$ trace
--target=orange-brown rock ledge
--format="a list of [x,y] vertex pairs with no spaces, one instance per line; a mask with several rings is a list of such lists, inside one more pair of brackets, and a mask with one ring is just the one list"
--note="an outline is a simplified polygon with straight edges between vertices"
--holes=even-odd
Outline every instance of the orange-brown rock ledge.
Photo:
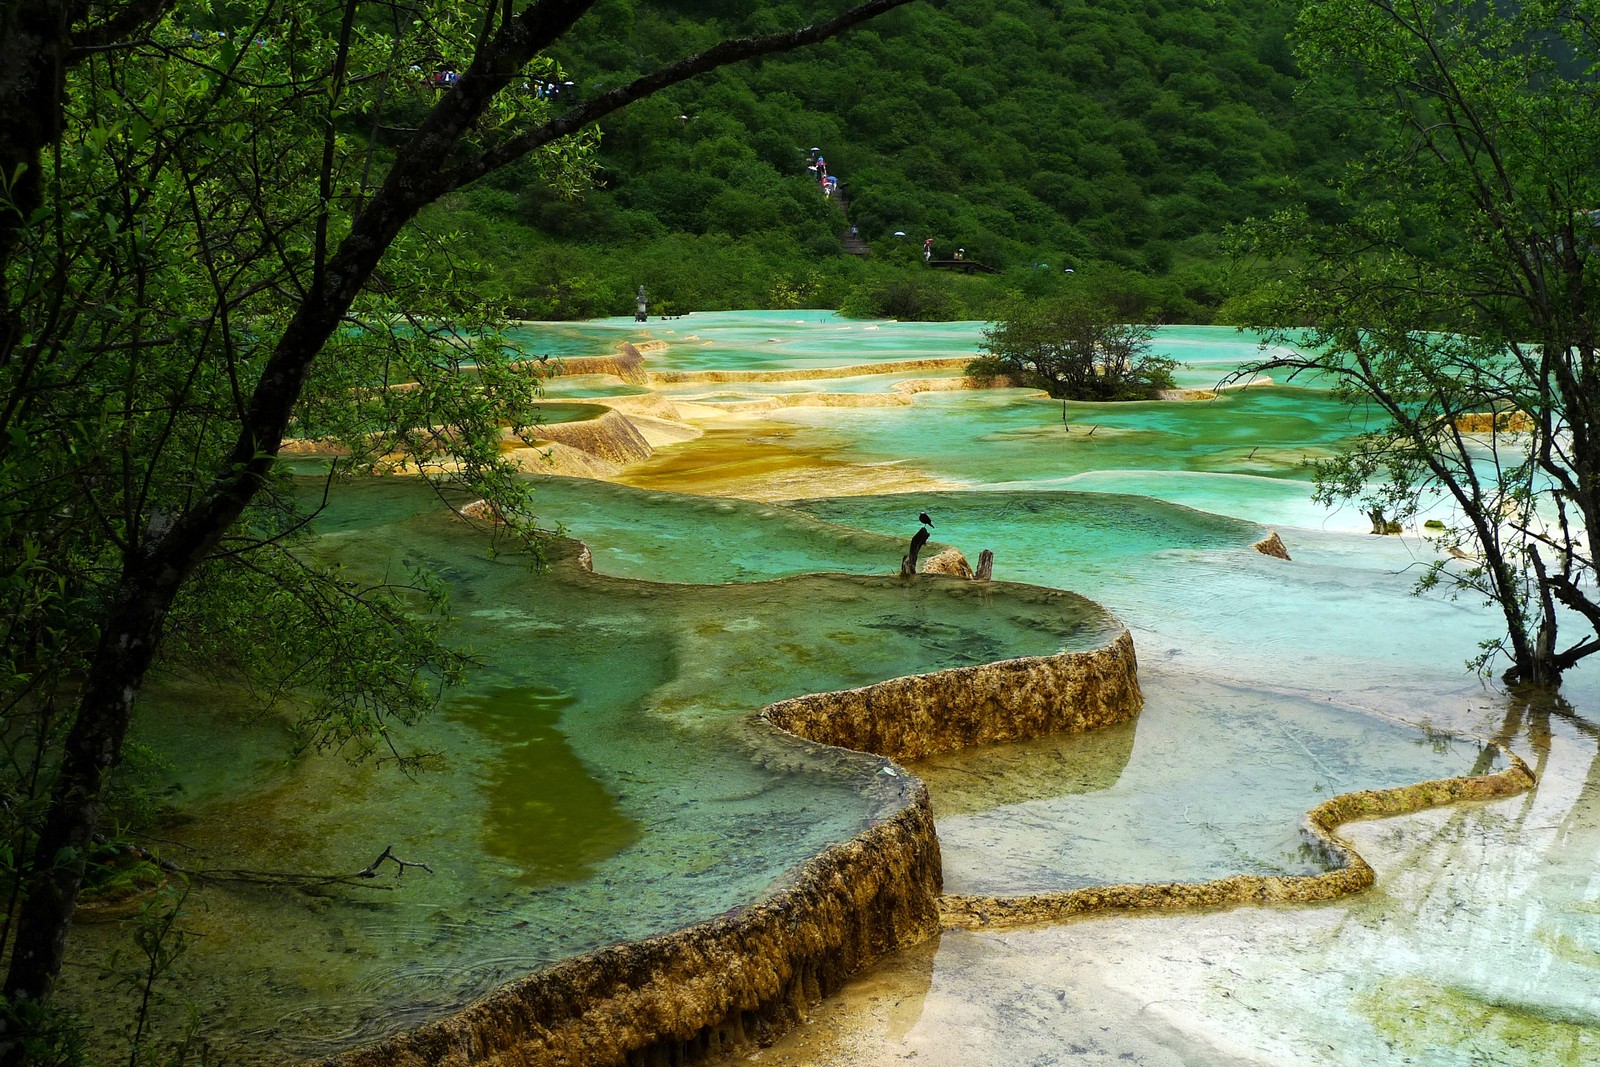
[[1144,699],[1138,685],[1133,637],[1125,630],[1111,644],[1096,650],[1008,660],[898,678],[851,690],[800,697],[770,705],[762,714],[778,727],[813,741],[907,761],[982,744],[1041,737],[1059,731],[1084,731],[1129,720],[1140,710]]
[[[574,957],[499,989],[454,1016],[323,1061],[323,1067],[653,1067],[680,1064],[727,1051],[789,1027],[855,973],[884,956],[933,936],[940,928],[941,856],[926,787],[912,775],[889,771],[864,786],[887,817],[802,864],[761,900],[678,931]],[[1142,707],[1131,636],[1125,631],[1104,649],[1010,660],[894,679],[858,689],[799,697],[764,708],[760,720],[816,742],[903,759],[985,742],[1036,736],[1062,729],[1086,729],[1131,718]]]
[[926,789],[912,777],[883,778],[884,788],[900,791],[904,805],[899,813],[812,858],[764,899],[678,931],[574,957],[502,988],[457,1015],[325,1061],[325,1067],[535,1067],[666,1067],[732,1048],[794,1024],[811,1005],[837,990],[849,976],[887,954],[930,937],[937,931],[942,868]]

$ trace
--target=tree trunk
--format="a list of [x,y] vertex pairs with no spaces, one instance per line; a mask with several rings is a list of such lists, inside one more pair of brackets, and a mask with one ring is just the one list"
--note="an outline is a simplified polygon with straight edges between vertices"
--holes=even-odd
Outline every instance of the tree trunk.
[[[65,749],[17,919],[13,956],[4,991],[8,999],[44,1000],[56,980],[107,778],[118,762],[136,698],[155,655],[169,611],[184,583],[232,526],[265,482],[311,366],[399,232],[426,203],[640,98],[725,64],[817,42],[909,0],[871,0],[821,23],[788,33],[727,41],[629,83],[456,168],[448,166],[463,136],[522,66],[560,36],[592,5],[592,0],[538,0],[507,21],[477,55],[457,88],[441,97],[419,130],[399,151],[393,168],[332,256],[322,263],[253,387],[232,453],[197,500],[153,543],[128,550],[116,596],[107,606],[100,641]],[[7,3],[0,17],[0,59],[16,47],[17,12],[52,13],[58,6],[41,0],[26,0],[26,8]],[[135,0],[100,31],[118,30],[134,16],[153,18],[169,0]],[[0,115],[34,101],[0,69]],[[52,40],[66,56],[73,15],[56,12]],[[60,135],[60,93],[52,93],[44,144]],[[21,1063],[19,1034],[0,1041],[0,1064]],[[10,150],[10,127],[0,120],[0,154]],[[9,249],[6,230],[0,226],[0,268]],[[81,3],[62,10],[83,14]]]
[[[129,575],[108,618],[67,740],[19,912],[12,958],[4,989],[7,998],[42,1000],[49,994],[59,970],[88,851],[102,805],[103,788],[119,757],[135,700],[158,643],[160,632],[177,586],[160,578],[176,573],[169,567],[157,572]],[[0,1049],[5,1063],[17,1062],[19,1047],[11,1042]]]

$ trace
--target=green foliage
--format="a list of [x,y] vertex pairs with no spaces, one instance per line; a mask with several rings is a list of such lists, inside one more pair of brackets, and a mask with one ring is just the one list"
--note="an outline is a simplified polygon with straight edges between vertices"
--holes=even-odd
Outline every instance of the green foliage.
[[[339,26],[299,20],[212,33],[213,16],[181,5],[146,45],[97,55],[74,74],[63,151],[49,169],[53,224],[29,230],[7,279],[24,297],[20,326],[39,342],[0,368],[10,447],[0,447],[0,542],[6,550],[0,593],[8,622],[3,709],[10,742],[53,747],[62,721],[61,690],[83,671],[100,635],[95,627],[128,565],[196,498],[196,472],[225,467],[238,433],[237,419],[265,364],[265,339],[283,331],[293,307],[282,295],[300,288],[323,243],[349,226],[347,213],[321,214],[323,204],[356,205],[375,166],[371,146],[327,129],[380,106],[374,78],[331,98],[324,81]],[[496,497],[506,515],[526,515],[521,488],[499,457],[501,426],[527,427],[539,393],[537,378],[511,364],[493,334],[496,310],[464,295],[451,256],[423,237],[398,240],[384,261],[384,285],[360,301],[305,388],[296,431],[335,442],[346,455],[339,474],[395,464]],[[309,512],[282,492],[262,497],[175,604],[165,649],[169,660],[238,668],[271,687],[307,691],[314,735],[345,741],[375,732],[388,713],[411,719],[460,668],[429,618],[439,605],[413,590],[355,589],[306,558],[301,545]],[[375,31],[357,34],[347,62],[376,72],[403,72],[422,46]],[[565,148],[526,167],[553,186],[586,163]],[[26,772],[9,781],[20,802],[43,789],[49,765],[18,758]],[[532,120],[510,107],[487,118],[484,133]],[[428,14],[444,23],[456,16],[448,4]]]
[[[258,399],[287,388],[300,397],[291,431],[321,438],[340,455],[336,477],[398,464],[471,496],[494,499],[511,538],[536,539],[523,483],[501,458],[502,427],[529,427],[540,384],[495,337],[499,310],[464,293],[454,260],[423,234],[394,239],[372,285],[344,309],[344,325],[303,382],[268,374],[275,343],[292,331],[306,300],[330,286],[326,266],[391,159],[371,133],[382,117],[433,97],[408,71],[456,39],[468,51],[480,18],[452,0],[414,6],[402,25],[391,14],[342,26],[336,14],[269,2],[224,10],[181,2],[115,47],[88,50],[67,70],[58,149],[19,164],[40,179],[37,206],[0,205],[0,616],[0,856],[7,907],[0,942],[18,975],[16,945],[32,901],[51,898],[28,888],[52,879],[70,902],[87,875],[91,893],[121,893],[150,874],[136,864],[102,869],[84,849],[44,842],[60,811],[106,827],[149,813],[151,800],[107,773],[121,757],[122,730],[90,735],[95,767],[63,760],[71,732],[123,717],[149,660],[116,671],[102,665],[131,649],[159,651],[158,669],[197,665],[294,698],[304,742],[358,756],[372,751],[406,757],[390,725],[415,720],[460,673],[464,657],[444,640],[440,598],[420,579],[360,588],[310,556],[304,542],[321,497],[290,494],[285,472],[261,461],[279,448]],[[572,138],[531,156],[522,173],[554,189],[570,189],[589,173],[592,139]],[[513,135],[550,115],[551,103],[516,94],[485,110],[466,143]],[[204,524],[228,510],[243,479],[242,511],[219,541]],[[144,609],[148,631],[110,622]],[[72,790],[58,786],[71,770],[91,780]]]
[[[328,485],[351,473],[416,472],[456,503],[482,496],[506,540],[537,549],[528,484],[505,457],[503,434],[526,437],[536,417],[540,372],[499,337],[505,307],[477,285],[487,264],[460,234],[560,216],[559,208],[592,183],[597,116],[728,61],[721,50],[636,81],[569,124],[543,85],[566,79],[555,56],[538,54],[566,32],[546,6],[485,5],[449,0],[318,8],[277,0],[51,7],[30,0],[0,23],[0,42],[15,67],[0,96],[0,615],[7,619],[0,675],[0,853],[8,902],[0,934],[8,998],[42,1002],[60,973],[67,931],[141,685],[151,670],[197,663],[298,697],[303,744],[401,756],[390,729],[423,713],[465,662],[442,638],[443,599],[423,575],[364,587],[313,557],[304,539],[321,499],[288,491],[285,439],[331,459]],[[779,223],[811,245],[836,241],[809,189],[763,162],[732,121],[706,121],[679,149],[699,171],[690,203],[669,171],[637,190],[653,212],[625,208],[615,232],[668,237],[653,211],[680,211],[702,241],[757,248]],[[677,257],[685,298],[707,301],[733,277],[727,262]],[[785,261],[782,282],[754,275],[756,290],[786,303],[809,299],[826,281]],[[176,951],[171,920],[142,941],[144,1002]],[[408,230],[423,208],[452,193],[484,205],[456,226]],[[610,277],[586,285],[536,276],[529,282],[571,309],[609,296]],[[612,9],[650,40],[717,42],[712,24],[664,36],[658,14]],[[794,47],[799,33],[742,43],[737,54]],[[9,1021],[43,1029],[51,1020],[19,1003]],[[826,33],[879,9],[870,4],[829,18]],[[425,77],[460,70],[447,89]],[[38,1030],[41,1056],[61,1044]]]
[[1051,300],[1014,304],[997,324],[984,331],[984,355],[969,365],[968,374],[981,378],[1004,375],[1019,383],[1042,388],[1053,398],[1083,401],[1153,400],[1163,388],[1171,388],[1173,360],[1150,353],[1151,326],[1127,324],[1111,303],[1075,293]]
[[284,544],[209,563],[194,576],[192,593],[178,605],[171,623],[174,642],[168,665],[242,679],[254,689],[257,705],[264,710],[286,703],[298,747],[335,751],[354,761],[377,752],[409,766],[418,759],[401,748],[402,728],[434,709],[442,686],[461,681],[470,659],[447,644],[443,627],[447,606],[442,585],[421,571],[402,581],[397,575],[378,585],[353,581],[338,568],[322,563],[293,537]]
[[118,902],[164,885],[165,875],[157,865],[142,859],[128,860],[125,846],[117,845],[98,846],[91,852],[84,885],[79,898],[81,903]]
[[928,272],[918,272],[864,282],[852,290],[839,305],[839,311],[846,316],[865,318],[888,318],[931,321],[952,321],[974,317],[973,311],[956,291],[957,285],[948,279]]
[[[562,200],[537,183],[494,178],[495,196],[474,187],[440,207],[434,227],[483,234],[472,246],[479,286],[524,316],[554,318],[626,314],[641,282],[673,312],[782,305],[804,277],[821,276],[816,299],[861,315],[993,317],[1014,287],[911,280],[921,265],[898,254],[927,236],[1004,271],[1045,263],[1082,272],[1115,267],[1162,288],[1151,321],[1208,321],[1227,294],[1216,282],[1217,245],[1226,227],[1280,208],[1303,180],[1313,193],[1360,142],[1355,113],[1340,106],[1343,84],[1328,86],[1314,107],[1294,106],[1298,74],[1286,44],[1292,4],[1113,2],[1100,4],[912,5],[817,49],[722,70],[702,81],[673,88],[604,122],[598,186]],[[558,56],[578,98],[615,84],[620,69],[691,48],[715,33],[760,31],[783,14],[761,6],[638,3],[610,18],[592,14],[562,43]],[[805,167],[810,148],[821,148],[848,197],[848,216],[820,196]],[[866,267],[842,251],[837,237],[852,224],[869,244],[874,258]]]
[[[131,1017],[131,1032],[127,1033],[128,1067],[137,1067],[142,1063],[170,1067],[205,1064],[212,1061],[199,1037],[199,1019],[195,1006],[174,1002],[165,987],[191,945],[191,936],[182,924],[189,893],[187,884],[171,884],[145,904],[135,924],[132,938],[137,954],[126,964],[120,956],[109,963],[113,982],[127,992],[135,1002]],[[176,1010],[178,1017],[175,1033],[163,1034]]]
[[16,1062],[31,1067],[80,1067],[87,1062],[82,1020],[29,998],[0,997],[0,1031],[17,1044],[9,1051]]
[[[1299,50],[1310,71],[1339,85],[1353,85],[1383,138],[1341,181],[1338,202],[1286,209],[1241,231],[1242,263],[1255,271],[1249,295],[1228,308],[1241,322],[1266,328],[1285,353],[1253,369],[1307,374],[1350,402],[1365,430],[1348,449],[1317,467],[1320,499],[1356,501],[1379,527],[1443,502],[1451,516],[1433,537],[1445,554],[1420,584],[1479,597],[1502,612],[1507,632],[1474,662],[1479,668],[1504,651],[1511,681],[1556,685],[1564,670],[1600,648],[1600,604],[1595,603],[1591,544],[1600,527],[1600,454],[1596,441],[1595,369],[1600,365],[1600,288],[1593,209],[1600,204],[1600,156],[1591,121],[1600,103],[1591,71],[1600,58],[1582,5],[1537,2],[1508,8],[1448,2],[1400,10],[1372,0],[1321,0],[1303,11]],[[1581,637],[1563,648],[1557,642],[1559,628],[1576,625]]]

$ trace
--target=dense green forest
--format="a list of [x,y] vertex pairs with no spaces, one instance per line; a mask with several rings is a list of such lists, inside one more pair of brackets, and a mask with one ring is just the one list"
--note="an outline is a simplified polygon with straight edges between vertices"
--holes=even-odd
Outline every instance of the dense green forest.
[[[956,5],[912,4],[822,47],[733,67],[651,98],[605,122],[593,187],[562,198],[529,170],[501,172],[444,202],[430,217],[464,273],[522,317],[564,318],[627,314],[637,285],[647,285],[655,313],[745,307],[839,307],[854,313],[934,318],[986,317],[1001,295],[1088,285],[1152,321],[1211,321],[1228,293],[1221,241],[1227,226],[1297,198],[1317,209],[1332,200],[1327,183],[1352,151],[1347,108],[1299,100],[1289,35],[1294,6],[1281,0],[970,0]],[[795,11],[748,1],[608,0],[577,25],[556,56],[572,100],[726,35],[763,32],[794,18]],[[931,235],[941,257],[957,249],[1003,273],[969,277],[921,268],[921,245]],[[849,209],[822,196],[806,165],[811,148],[822,152]],[[840,238],[853,224],[871,254],[847,255]]]

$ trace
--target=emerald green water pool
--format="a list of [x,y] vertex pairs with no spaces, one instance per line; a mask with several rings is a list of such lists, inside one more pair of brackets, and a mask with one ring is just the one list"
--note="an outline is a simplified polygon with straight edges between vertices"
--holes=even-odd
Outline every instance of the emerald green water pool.
[[[457,635],[485,660],[471,687],[403,740],[432,756],[414,777],[321,755],[289,761],[279,721],[239,706],[241,694],[190,686],[153,695],[139,721],[140,734],[171,762],[184,867],[350,874],[392,844],[397,855],[434,868],[376,888],[316,896],[227,884],[202,886],[192,922],[204,938],[187,962],[211,1003],[216,1047],[246,1061],[273,1047],[306,1056],[452,1008],[536,966],[614,941],[675,928],[751,900],[792,866],[893,810],[875,792],[880,760],[816,753],[750,723],[752,712],[775,700],[937,669],[1106,644],[1121,626],[1100,608],[1070,592],[931,580],[907,584],[860,552],[856,576],[814,573],[824,561],[797,536],[786,570],[733,566],[752,582],[701,573],[699,584],[681,584],[691,553],[648,583],[585,573],[566,562],[538,575],[516,560],[489,558],[483,536],[439,509],[432,491],[418,483],[392,478],[351,486],[321,520],[319,549],[360,577],[424,566],[450,585]],[[635,516],[698,535],[700,552],[719,544],[717,513],[727,514],[730,543],[750,535],[764,510],[742,505],[712,507],[573,482],[564,487],[577,526],[586,487],[597,494],[587,505],[625,523]],[[886,539],[840,532],[844,543],[877,544],[881,561],[897,549]],[[117,928],[88,926],[85,950]]]
[[[207,1040],[228,1062],[250,1064],[330,1053],[435,1017],[541,965],[596,946],[676,928],[754,899],[796,864],[896,806],[878,760],[781,740],[752,725],[748,714],[772,700],[950,666],[1101,644],[1125,625],[1134,633],[1148,705],[1140,720],[1108,731],[946,756],[918,768],[930,781],[953,892],[997,892],[1317,869],[1295,830],[1300,814],[1332,793],[1486,769],[1494,757],[1473,738],[1496,735],[1547,772],[1538,794],[1415,822],[1373,824],[1362,840],[1383,858],[1378,891],[1325,907],[1190,918],[1176,947],[1162,920],[1108,920],[1031,934],[949,936],[894,993],[912,1021],[803,1062],[1012,1064],[1097,1041],[1107,1063],[1527,1063],[1506,1006],[1559,1005],[1558,1036],[1582,1050],[1600,1030],[1592,871],[1600,846],[1593,673],[1571,679],[1564,712],[1533,714],[1461,668],[1496,622],[1480,605],[1411,596],[1411,572],[1430,550],[1415,538],[1367,536],[1365,519],[1313,506],[1303,459],[1331,449],[1360,427],[1318,390],[1277,385],[1209,402],[1067,406],[1019,390],[923,394],[895,408],[786,408],[770,415],[845,459],[935,477],[959,490],[757,503],[543,477],[536,488],[541,520],[591,548],[594,574],[561,560],[542,574],[499,555],[422,486],[395,478],[343,487],[318,527],[317,550],[362,575],[428,568],[450,587],[454,634],[483,664],[404,744],[432,754],[415,777],[322,754],[292,758],[282,720],[249,693],[194,679],[157,687],[140,712],[137,737],[163,758],[174,808],[162,854],[191,869],[350,873],[385,849],[433,868],[318,895],[224,881],[199,881],[185,906],[195,935],[169,996],[197,1008]],[[521,344],[560,355],[606,355],[622,340],[668,339],[645,366],[672,369],[827,367],[975,352],[982,324],[863,323],[809,310],[521,326]],[[133,1000],[109,960],[129,940],[126,922],[84,918],[74,931],[65,997],[92,1013],[101,1040],[124,1026]],[[894,576],[922,511],[933,519],[933,545],[996,552],[995,586]],[[1254,354],[1254,341],[1214,327],[1160,331],[1183,385],[1206,386]],[[1381,989],[1426,1008],[1426,1042],[1396,1023]],[[1250,549],[1271,527],[1288,543],[1292,562]],[[851,385],[887,392],[895,375]]]
[[652,353],[646,363],[652,368],[670,370],[772,370],[799,369],[959,355],[968,350],[975,331],[973,323],[911,323],[851,320],[827,310],[697,313],[673,319],[655,319],[640,325],[629,317],[560,324],[527,324],[511,330],[508,338],[532,354],[549,353],[562,356],[611,354],[623,341],[667,341],[671,347],[664,352]]
[[543,424],[556,424],[586,421],[602,416],[609,409],[602,405],[574,403],[544,403],[537,407],[537,422]]

